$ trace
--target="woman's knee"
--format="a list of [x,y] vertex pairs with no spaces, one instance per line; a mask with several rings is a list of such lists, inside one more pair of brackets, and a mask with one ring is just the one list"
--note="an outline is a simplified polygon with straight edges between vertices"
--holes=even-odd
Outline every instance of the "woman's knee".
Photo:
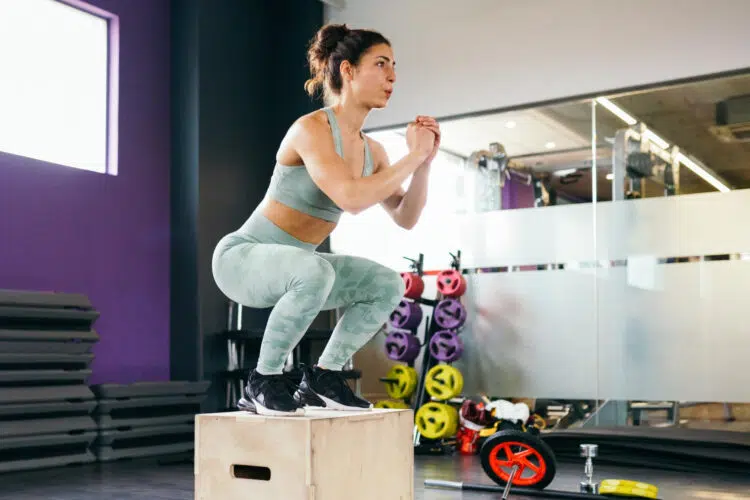
[[294,285],[306,288],[313,288],[319,290],[325,297],[329,293],[333,286],[336,276],[333,266],[323,258],[312,254],[300,259],[294,273]]
[[383,267],[380,272],[377,282],[378,289],[382,296],[383,300],[387,302],[394,307],[398,304],[403,297],[405,292],[405,285],[404,281],[399,273],[389,268]]

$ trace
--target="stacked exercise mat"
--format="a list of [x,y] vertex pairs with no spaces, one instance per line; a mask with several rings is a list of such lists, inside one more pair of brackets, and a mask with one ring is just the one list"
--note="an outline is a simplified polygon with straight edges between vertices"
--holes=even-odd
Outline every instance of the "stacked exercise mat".
[[93,327],[100,314],[85,296],[77,294],[0,290],[0,472],[6,472],[130,458],[163,456],[192,452],[194,440],[194,419],[206,394],[210,382],[143,382],[124,385],[90,385],[92,350],[100,337]]
[[0,290],[0,437],[0,472],[94,462],[96,458],[90,448],[97,436],[97,425],[92,416],[97,404],[94,394],[86,383],[91,373],[90,365],[94,357],[90,351],[99,338],[92,325],[100,315],[83,295]]
[[186,454],[194,450],[194,418],[199,412],[209,386],[208,381],[192,382],[169,381],[165,382],[143,382],[124,385],[112,384],[93,385],[92,389],[97,398],[97,407],[93,415],[99,430],[93,448],[98,460],[104,462],[123,459]]
[[[412,261],[412,272],[402,273],[406,289],[403,299],[391,315],[385,348],[388,357],[396,363],[382,380],[390,399],[375,403],[378,407],[415,409],[415,447],[430,451],[444,451],[443,441],[455,437],[459,427],[458,405],[463,387],[463,375],[451,364],[460,359],[463,353],[463,343],[460,333],[467,318],[466,308],[460,301],[466,290],[467,283],[460,269],[460,252],[452,257],[450,268],[435,273],[437,282],[437,299],[423,299],[424,287],[423,255]],[[426,321],[424,338],[420,339],[418,331],[423,321]],[[424,318],[423,306],[433,308],[431,317]],[[420,378],[414,365],[422,353]]]

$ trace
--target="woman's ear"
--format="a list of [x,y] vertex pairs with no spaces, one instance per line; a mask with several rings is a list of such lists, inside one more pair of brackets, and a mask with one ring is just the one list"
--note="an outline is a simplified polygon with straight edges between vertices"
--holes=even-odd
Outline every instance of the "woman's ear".
[[353,67],[349,61],[343,60],[340,66],[340,73],[342,77],[342,80],[351,81],[354,75]]

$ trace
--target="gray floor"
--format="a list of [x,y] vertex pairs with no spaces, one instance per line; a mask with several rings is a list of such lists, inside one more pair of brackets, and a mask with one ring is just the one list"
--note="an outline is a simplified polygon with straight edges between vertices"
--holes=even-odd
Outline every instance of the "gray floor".
[[[151,461],[141,462],[118,462],[107,464],[0,474],[0,499],[29,500],[121,500],[193,500],[193,464],[159,465]],[[655,484],[660,488],[660,498],[667,500],[688,500],[692,499],[711,500],[750,500],[750,469],[746,478],[730,477],[687,477],[683,474],[639,469],[624,469],[601,466],[596,468],[597,479],[606,478],[636,479]],[[481,470],[477,457],[451,456],[435,457],[419,456],[416,460],[416,500],[499,499],[501,494],[453,491],[424,488],[423,483],[425,478],[492,484]],[[559,464],[557,477],[549,488],[576,491],[583,468],[578,464]],[[516,500],[529,497],[511,496]]]

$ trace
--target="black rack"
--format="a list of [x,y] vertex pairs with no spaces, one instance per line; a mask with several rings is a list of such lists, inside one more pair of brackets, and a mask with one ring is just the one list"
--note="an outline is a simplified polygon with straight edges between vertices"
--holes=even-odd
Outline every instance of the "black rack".
[[[426,374],[440,362],[432,356],[429,347],[433,336],[439,329],[434,318],[435,308],[442,298],[439,291],[435,300],[419,299],[418,302],[432,307],[432,315],[428,316],[425,330],[424,347],[421,370],[421,375],[418,379],[418,387],[413,407],[415,411],[431,400],[425,389]],[[452,453],[455,449],[455,440],[441,439],[435,440],[422,437],[415,426],[414,437],[415,454],[441,454]],[[461,268],[461,252],[459,249],[456,254],[451,254],[451,268],[460,272]]]
[[[425,298],[407,299],[419,304],[427,306],[432,308],[432,314],[425,316],[425,334],[422,343],[423,352],[422,359],[421,374],[418,378],[416,392],[408,398],[404,398],[404,402],[410,405],[415,413],[422,406],[431,400],[425,389],[425,382],[426,376],[430,369],[437,365],[439,361],[432,357],[429,348],[432,338],[440,329],[434,320],[435,308],[442,300],[442,296],[439,292],[434,300]],[[452,453],[455,448],[453,440],[440,439],[436,440],[425,438],[420,435],[415,424],[414,433],[414,445],[416,454],[441,454]],[[403,257],[411,262],[411,272],[422,278],[424,274],[424,254],[420,253],[417,259]],[[450,254],[451,258],[450,268],[460,272],[461,268],[461,253],[459,249],[456,254]],[[416,359],[403,364],[415,369]],[[393,381],[387,378],[381,378],[380,381],[387,383]],[[410,331],[416,336],[418,327]]]

